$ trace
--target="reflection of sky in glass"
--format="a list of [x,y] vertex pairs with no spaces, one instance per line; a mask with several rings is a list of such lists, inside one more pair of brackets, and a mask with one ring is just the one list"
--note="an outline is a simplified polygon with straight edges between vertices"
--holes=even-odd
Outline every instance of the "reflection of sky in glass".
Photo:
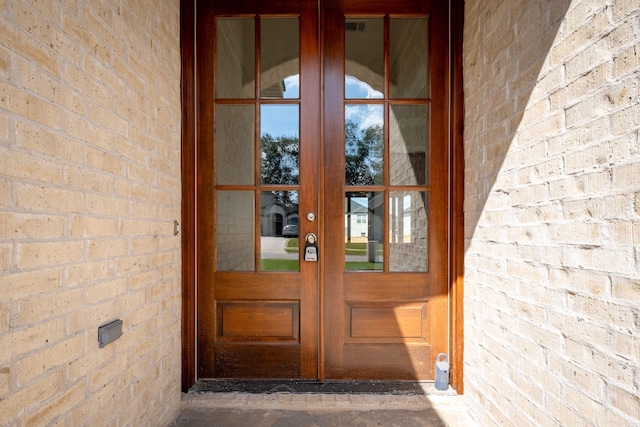
[[283,136],[287,136],[297,138],[299,137],[299,109],[298,105],[261,105],[260,112],[260,135],[269,134],[274,137]]
[[285,90],[283,93],[284,98],[299,98],[299,73],[285,78],[284,81]]
[[374,98],[376,99],[383,98],[383,94],[381,92],[374,89],[366,83],[361,81],[355,77],[347,75],[345,77],[345,97],[349,99],[370,99]]
[[383,105],[374,105],[366,104],[364,105],[349,105],[345,106],[345,121],[351,121],[357,124],[360,130],[364,130],[372,126],[378,125],[382,127],[384,123],[383,110]]
[[[356,203],[360,205],[365,208],[367,208],[368,204],[368,199],[363,197],[351,197],[350,200],[352,204],[351,209],[351,211],[356,211],[356,207],[352,205]],[[349,209],[349,207],[346,208]]]

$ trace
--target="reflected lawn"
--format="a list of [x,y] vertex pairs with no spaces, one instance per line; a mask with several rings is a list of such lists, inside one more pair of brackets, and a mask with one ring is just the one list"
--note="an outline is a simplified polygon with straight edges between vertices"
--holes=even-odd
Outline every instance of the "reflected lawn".
[[[272,271],[299,271],[299,260],[277,259],[263,259],[261,262],[261,271],[267,272]],[[382,263],[360,262],[353,262],[349,261],[345,263],[345,271],[382,271]]]

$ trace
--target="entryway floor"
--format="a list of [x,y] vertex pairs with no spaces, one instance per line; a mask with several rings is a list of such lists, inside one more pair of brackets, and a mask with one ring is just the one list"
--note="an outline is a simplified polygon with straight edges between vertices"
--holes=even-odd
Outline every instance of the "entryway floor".
[[362,427],[472,427],[477,426],[467,413],[462,397],[451,391],[420,394],[325,393],[294,393],[288,392],[252,393],[234,392],[197,393],[182,394],[182,411],[168,427],[345,427],[349,426]]

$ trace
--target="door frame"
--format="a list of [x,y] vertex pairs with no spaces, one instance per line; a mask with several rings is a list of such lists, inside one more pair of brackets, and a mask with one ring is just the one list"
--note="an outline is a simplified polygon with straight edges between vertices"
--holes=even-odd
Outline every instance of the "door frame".
[[[196,164],[197,104],[195,38],[195,0],[180,0],[181,43],[182,157],[182,213],[181,217],[182,273],[182,391],[186,392],[196,382],[197,300],[197,195],[198,180]],[[449,110],[450,114],[450,194],[449,223],[450,227],[449,248],[449,338],[450,384],[460,395],[464,392],[463,373],[464,331],[463,303],[464,291],[464,223],[463,219],[464,185],[464,149],[463,140],[464,118],[464,101],[462,71],[462,40],[463,34],[464,0],[450,0],[450,82]]]

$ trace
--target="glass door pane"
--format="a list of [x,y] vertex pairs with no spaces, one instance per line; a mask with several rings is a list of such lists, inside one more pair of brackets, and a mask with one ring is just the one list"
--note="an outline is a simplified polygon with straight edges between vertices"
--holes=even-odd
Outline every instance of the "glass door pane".
[[298,231],[299,217],[298,213],[299,197],[297,191],[261,191],[260,231],[261,241],[261,258],[260,271],[299,271],[299,246]]
[[216,23],[216,49],[217,59],[215,92],[217,98],[254,98],[255,90],[255,21],[251,18],[217,18]]
[[260,56],[261,78],[261,98],[285,98],[292,99],[299,98],[299,20],[295,18],[264,18],[260,20],[261,46]]
[[345,271],[382,271],[384,255],[383,235],[384,223],[384,192],[347,192],[345,198],[346,209],[345,214]]
[[390,18],[390,77],[389,88],[391,98],[427,98],[429,94],[429,21],[428,18]]
[[346,20],[345,25],[345,98],[350,99],[376,99],[383,98],[384,86],[384,20],[380,18],[369,19],[361,18],[351,18]]

